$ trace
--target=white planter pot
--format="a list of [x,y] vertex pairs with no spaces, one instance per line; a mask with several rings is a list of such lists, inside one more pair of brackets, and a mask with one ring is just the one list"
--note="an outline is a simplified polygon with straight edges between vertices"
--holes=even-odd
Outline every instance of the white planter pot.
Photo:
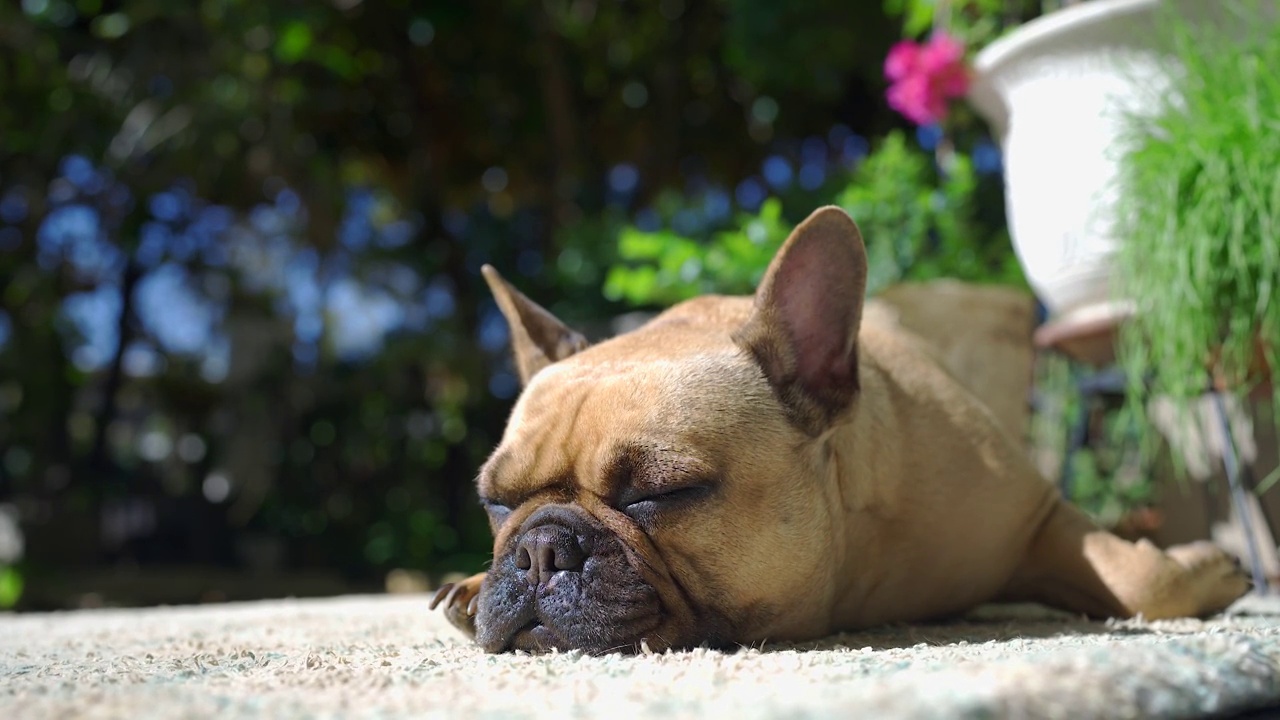
[[968,99],[996,132],[1004,151],[1007,216],[1016,253],[1032,287],[1055,316],[1094,314],[1116,301],[1109,280],[1117,238],[1113,230],[1120,133],[1126,113],[1156,107],[1154,100],[1169,87],[1170,70],[1177,65],[1154,49],[1162,9],[1172,4],[1178,13],[1205,21],[1221,20],[1221,0],[1094,0],[1057,11],[1028,23],[981,51],[975,61],[975,80]]

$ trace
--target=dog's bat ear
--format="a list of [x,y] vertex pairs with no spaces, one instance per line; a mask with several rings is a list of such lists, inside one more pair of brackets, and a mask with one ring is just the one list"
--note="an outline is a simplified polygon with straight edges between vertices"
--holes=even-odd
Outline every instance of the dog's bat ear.
[[568,327],[548,311],[531,300],[508,283],[492,266],[485,264],[482,268],[482,273],[510,327],[511,343],[517,369],[522,385],[527,385],[531,378],[544,367],[584,349],[589,345],[582,335]]
[[754,309],[748,321],[734,333],[734,341],[755,358],[793,423],[811,435],[821,434],[849,407],[858,389],[858,356],[857,341],[867,281],[867,257],[860,230],[846,212],[830,205],[815,211],[793,231],[772,261],[754,297]]

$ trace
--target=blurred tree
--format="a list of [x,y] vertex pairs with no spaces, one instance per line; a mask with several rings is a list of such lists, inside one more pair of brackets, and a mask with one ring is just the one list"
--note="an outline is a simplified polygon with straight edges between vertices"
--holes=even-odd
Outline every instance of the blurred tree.
[[893,120],[879,103],[880,61],[894,33],[875,4],[805,0],[782,7],[764,0],[634,2],[625,0],[486,0],[470,3],[341,0],[265,3],[236,0],[23,0],[0,9],[0,289],[0,500],[13,499],[21,509],[32,567],[117,560],[337,568],[357,579],[402,565],[434,569],[477,568],[488,548],[487,527],[473,500],[470,478],[495,441],[516,386],[505,355],[505,329],[477,274],[490,261],[562,316],[600,332],[618,308],[599,293],[619,229],[670,189],[730,188],[757,172],[766,155],[844,123],[863,133],[883,131]]

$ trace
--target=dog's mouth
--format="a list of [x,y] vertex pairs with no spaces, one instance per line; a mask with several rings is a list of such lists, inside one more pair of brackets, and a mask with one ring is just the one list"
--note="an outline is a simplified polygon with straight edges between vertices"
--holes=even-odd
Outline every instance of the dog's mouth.
[[531,620],[513,634],[506,649],[533,652],[543,651],[555,648],[562,639],[553,631],[541,622],[537,620]]
[[594,553],[578,569],[553,573],[552,577],[533,575],[516,560],[517,553],[509,552],[495,559],[482,585],[476,617],[476,640],[488,652],[521,651],[533,653],[580,650],[593,654],[636,651],[647,638],[649,647],[666,646],[659,636],[669,614],[656,589],[641,577],[627,558],[616,538],[598,538]]
[[584,642],[587,638],[571,638],[538,619],[530,620],[513,633],[499,652],[521,651],[533,654],[543,654],[554,651],[580,650],[593,655],[615,653],[634,654],[646,649],[662,649],[667,646],[657,631],[662,623],[660,614],[649,614],[645,619],[626,623],[624,628],[613,628],[592,633],[590,641]]

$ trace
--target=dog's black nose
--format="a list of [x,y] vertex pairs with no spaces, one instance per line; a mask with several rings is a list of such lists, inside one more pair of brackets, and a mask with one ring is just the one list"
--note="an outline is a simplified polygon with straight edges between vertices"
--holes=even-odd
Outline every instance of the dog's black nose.
[[557,571],[581,571],[586,558],[586,554],[572,531],[559,525],[547,524],[533,527],[523,534],[517,547],[515,561],[517,568],[526,571],[529,582],[534,585],[545,585]]

